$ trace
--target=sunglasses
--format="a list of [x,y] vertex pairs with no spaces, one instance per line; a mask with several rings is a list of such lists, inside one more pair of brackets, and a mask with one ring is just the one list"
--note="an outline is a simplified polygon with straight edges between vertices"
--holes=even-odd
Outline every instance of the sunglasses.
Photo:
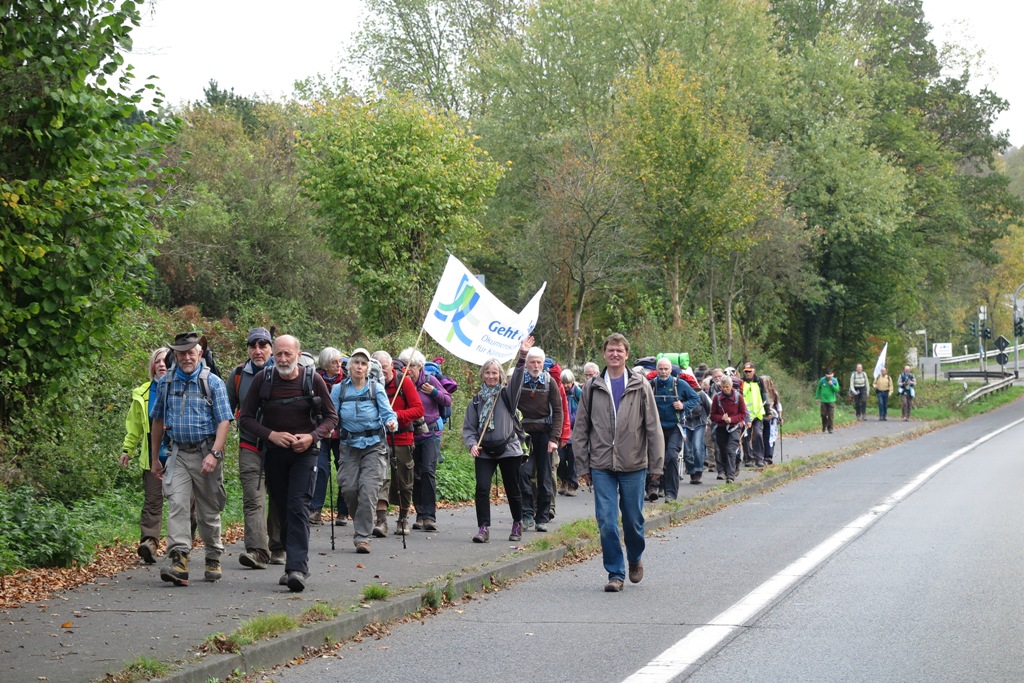
[[259,340],[248,344],[249,349],[250,348],[258,347],[262,348],[271,346],[271,343],[264,340]]

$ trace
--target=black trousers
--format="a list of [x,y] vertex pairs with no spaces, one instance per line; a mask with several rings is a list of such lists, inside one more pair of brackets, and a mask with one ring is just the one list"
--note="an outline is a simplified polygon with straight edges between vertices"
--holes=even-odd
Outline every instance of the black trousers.
[[500,468],[501,474],[513,521],[521,522],[523,514],[522,501],[519,481],[519,472],[522,460],[521,456],[513,456],[496,459],[479,457],[474,460],[476,478],[475,503],[478,526],[491,526],[490,507],[490,487],[495,471]]
[[308,574],[309,522],[309,510],[317,480],[317,464],[319,449],[315,445],[302,454],[291,450],[274,446],[268,448],[265,458],[265,479],[269,494],[276,506],[280,520],[281,540],[286,552],[285,572],[298,571]]

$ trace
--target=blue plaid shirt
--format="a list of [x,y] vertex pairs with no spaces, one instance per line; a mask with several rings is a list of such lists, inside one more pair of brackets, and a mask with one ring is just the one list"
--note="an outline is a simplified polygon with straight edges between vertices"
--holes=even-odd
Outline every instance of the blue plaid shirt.
[[[202,364],[190,375],[186,375],[178,368],[164,375],[156,385],[156,400],[151,415],[151,419],[163,418],[165,428],[171,441],[186,444],[195,444],[214,437],[221,422],[233,419],[227,395],[226,387],[222,379],[211,373],[208,377],[212,406],[203,395],[198,380]],[[165,382],[171,382],[167,392],[167,405],[164,404]]]

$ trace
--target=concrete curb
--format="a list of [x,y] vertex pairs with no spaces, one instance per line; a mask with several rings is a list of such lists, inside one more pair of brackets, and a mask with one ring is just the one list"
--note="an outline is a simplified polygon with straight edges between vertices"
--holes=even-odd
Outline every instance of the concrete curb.
[[[346,613],[332,620],[300,627],[271,639],[245,647],[240,654],[210,654],[195,662],[189,662],[159,681],[166,683],[207,683],[210,679],[223,680],[239,673],[252,674],[305,656],[307,650],[354,637],[370,624],[397,621],[420,610],[425,592],[433,587],[443,589],[451,582],[453,597],[476,593],[497,581],[518,579],[546,565],[561,562],[570,551],[597,542],[580,540],[572,548],[565,545],[499,560],[488,566],[468,571],[450,579],[437,578],[424,585],[410,587],[395,596]],[[720,492],[674,510],[663,510],[645,520],[649,528],[658,529],[682,522],[695,515],[775,488],[820,468],[887,447],[940,428],[943,424],[927,423],[892,437],[880,437],[807,458],[801,458],[793,469],[743,483],[733,490]]]

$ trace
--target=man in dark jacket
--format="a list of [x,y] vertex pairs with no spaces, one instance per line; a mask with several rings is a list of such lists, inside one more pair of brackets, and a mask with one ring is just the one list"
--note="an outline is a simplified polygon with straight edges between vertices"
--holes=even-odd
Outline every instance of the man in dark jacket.
[[[666,499],[674,500],[678,497],[679,475],[679,454],[682,448],[683,433],[680,425],[683,413],[696,407],[699,397],[685,380],[672,376],[672,363],[668,358],[661,358],[656,365],[657,376],[650,380],[658,410],[665,445],[664,458],[664,475],[661,479]],[[657,500],[657,490],[648,487],[648,500]]]
[[[522,423],[529,440],[530,453],[520,470],[520,487],[523,499],[524,529],[534,528],[539,532],[546,532],[550,515],[551,501],[554,489],[552,478],[552,456],[557,453],[563,422],[562,399],[558,384],[543,368],[545,359],[544,350],[535,346],[525,353],[521,352],[511,381],[522,383],[517,409],[522,413]],[[535,500],[532,493],[531,480],[532,476],[537,476],[537,495]]]
[[241,410],[240,428],[255,435],[264,445],[266,481],[271,498],[278,510],[286,556],[285,573],[279,582],[294,592],[303,591],[308,577],[309,509],[316,479],[320,440],[329,436],[338,423],[338,417],[323,378],[316,372],[306,370],[299,362],[301,351],[298,340],[290,335],[282,335],[274,341],[274,367],[256,374]]

